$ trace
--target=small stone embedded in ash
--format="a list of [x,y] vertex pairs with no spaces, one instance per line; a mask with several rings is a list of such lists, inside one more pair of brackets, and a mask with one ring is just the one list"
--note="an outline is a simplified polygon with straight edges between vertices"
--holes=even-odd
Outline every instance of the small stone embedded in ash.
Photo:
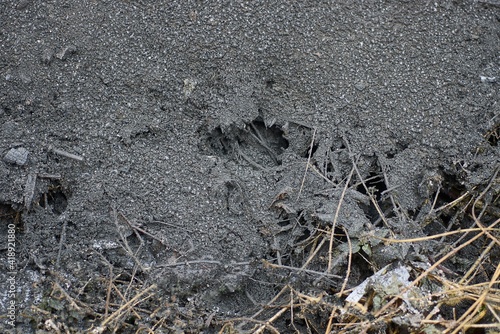
[[66,60],[67,59],[72,55],[76,54],[77,52],[77,47],[74,45],[69,45],[65,47],[61,49],[62,50],[55,55],[58,59],[62,60]]
[[19,1],[16,7],[17,10],[23,10],[25,9],[30,5],[31,1],[32,0],[22,0],[20,1]]
[[497,77],[480,76],[480,78],[481,82],[486,83],[493,83],[497,82]]
[[15,164],[22,166],[26,164],[28,159],[29,151],[22,147],[18,147],[20,148],[12,148],[8,151],[4,157],[4,161],[8,163]]
[[54,52],[52,49],[48,48],[42,52],[41,59],[42,63],[46,65],[49,65],[52,61],[54,57]]

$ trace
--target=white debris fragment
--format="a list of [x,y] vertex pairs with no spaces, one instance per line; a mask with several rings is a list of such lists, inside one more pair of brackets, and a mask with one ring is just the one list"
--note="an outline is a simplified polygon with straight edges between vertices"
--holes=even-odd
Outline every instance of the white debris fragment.
[[104,250],[115,249],[120,247],[118,243],[111,240],[97,240],[93,243],[92,247],[97,250]]
[[497,81],[497,77],[492,77],[480,76],[480,78],[481,82],[486,83],[495,83]]
[[410,274],[406,266],[400,265],[394,268],[392,265],[388,265],[377,272],[368,278],[355,288],[346,299],[347,302],[354,303],[358,303],[365,294],[371,290],[384,299],[385,296],[395,296],[406,290],[401,296],[406,305],[406,307],[412,314],[418,314],[418,309],[425,304],[426,298],[422,292],[415,288],[408,289],[411,283],[410,279]]

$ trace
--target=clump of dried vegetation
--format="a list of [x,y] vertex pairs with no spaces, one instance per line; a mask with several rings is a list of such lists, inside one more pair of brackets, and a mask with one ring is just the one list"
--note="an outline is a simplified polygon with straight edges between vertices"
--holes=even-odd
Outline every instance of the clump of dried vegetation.
[[[306,331],[312,333],[500,333],[500,218],[497,170],[490,183],[480,192],[475,190],[464,193],[460,197],[440,208],[439,211],[452,209],[465,214],[472,224],[469,228],[462,228],[434,235],[412,239],[380,238],[385,244],[406,243],[413,245],[437,239],[441,248],[434,249],[433,263],[412,261],[384,268],[372,276],[372,280],[354,302],[348,302],[356,288],[346,289],[349,278],[349,268],[340,289],[309,294],[296,290],[291,284],[285,287],[255,315],[248,319],[234,319],[225,323],[219,333],[240,333],[239,323],[253,323],[250,333],[280,333],[284,325],[274,326],[284,317],[288,331],[300,333]],[[312,257],[319,256],[323,243],[317,240],[332,240],[337,235],[327,231],[318,230],[318,234],[311,237],[316,241],[310,250],[311,256],[300,270],[305,270]],[[462,254],[476,254],[460,266],[466,273],[460,276],[450,268],[463,261]],[[398,266],[404,266],[410,274],[411,279],[403,278]],[[489,193],[495,183],[498,187],[495,193]],[[280,266],[266,263],[269,268],[279,268]],[[352,246],[349,259],[353,259]]]
[[[316,276],[315,282],[328,277],[338,279],[337,275],[331,275],[333,249],[345,244],[348,250],[348,261],[341,285],[334,284],[307,292],[291,284],[286,285],[276,296],[251,317],[226,321],[219,333],[278,333],[282,332],[313,333],[500,333],[500,188],[499,167],[497,166],[487,183],[459,192],[441,187],[455,187],[439,178],[433,181],[438,183],[437,189],[424,207],[428,212],[417,222],[424,231],[427,225],[438,224],[446,229],[439,233],[404,239],[391,231],[382,234],[372,231],[357,240],[352,239],[344,227],[336,228],[339,208],[331,225],[326,228],[319,228],[306,240],[308,256],[301,267],[293,268],[264,261],[264,265],[270,270],[285,269]],[[370,261],[370,246],[382,241],[385,247],[404,244],[425,253],[426,257],[408,257],[379,269],[376,263]],[[363,283],[353,287],[350,281],[350,273],[357,264],[353,260],[356,255],[368,263],[373,271]],[[343,197],[353,174],[357,174],[381,220],[386,222],[380,203],[363,180],[353,158],[353,168],[346,182],[338,207],[342,204]],[[498,128],[487,135],[490,144],[496,145]],[[308,269],[311,263],[324,263],[324,270]],[[448,196],[439,196],[442,189]]]
[[[101,262],[108,267],[108,275],[100,280],[89,282],[77,296],[65,292],[64,279],[51,272],[55,280],[43,302],[23,315],[40,324],[38,333],[73,333],[84,327],[86,333],[312,333],[500,333],[500,179],[498,166],[488,182],[452,196],[440,197],[440,188],[453,185],[442,183],[426,205],[427,212],[418,223],[423,230],[437,221],[445,228],[441,232],[403,239],[391,231],[388,222],[384,234],[373,230],[366,232],[363,238],[351,238],[346,228],[337,224],[338,212],[329,226],[319,225],[302,243],[302,266],[288,266],[279,261],[261,261],[260,268],[271,273],[282,271],[294,273],[294,277],[308,276],[308,280],[290,279],[280,286],[274,298],[268,301],[257,301],[261,306],[252,316],[228,319],[204,310],[182,306],[175,296],[160,295],[156,284],[148,285],[141,278],[143,272],[127,272],[116,268],[103,257]],[[374,245],[377,250],[398,245],[419,249],[419,256],[407,256],[382,267],[370,258]],[[362,184],[382,222],[386,223],[379,201],[362,178],[353,159],[353,168],[345,182],[338,206],[347,190],[354,184]],[[335,249],[343,248],[347,259],[343,276],[333,272]],[[364,261],[370,270],[362,282],[351,283],[352,274],[359,261]],[[124,238],[124,244],[132,259],[140,264],[135,251],[128,247]],[[91,289],[94,294],[92,301],[87,301],[85,295]],[[96,293],[101,296],[102,303],[95,303]]]

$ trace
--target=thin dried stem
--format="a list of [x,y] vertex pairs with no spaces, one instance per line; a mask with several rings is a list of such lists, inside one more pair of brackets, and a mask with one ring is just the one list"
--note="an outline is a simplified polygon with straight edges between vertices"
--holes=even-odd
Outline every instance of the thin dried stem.
[[265,324],[258,328],[254,333],[254,334],[258,334],[263,332],[266,328],[272,329],[274,332],[279,334],[280,332],[275,328],[271,325],[276,319],[277,319],[284,313],[288,310],[289,306],[288,305],[283,307],[275,314],[275,315],[268,320],[267,320]]
[[350,181],[354,172],[354,168],[351,169],[351,170],[340,197],[334,217],[330,233],[329,247],[328,254],[328,262],[327,273],[330,274],[333,266],[333,252],[334,234],[340,211],[341,206],[343,202],[346,191],[348,189]]
[[352,255],[353,255],[351,239],[350,238],[347,230],[343,225],[342,227],[345,233],[347,239],[349,250],[348,259],[348,263],[346,275],[344,279],[344,281],[340,290],[337,295],[339,297],[343,296],[344,291],[346,288],[350,275],[352,263]]
[[264,311],[266,307],[270,307],[278,298],[290,288],[287,284],[286,286],[281,289],[279,293],[270,300],[262,309],[258,311],[253,315],[252,314],[251,319],[254,319]]
[[265,266],[272,268],[279,269],[285,269],[293,271],[301,272],[305,272],[311,274],[318,275],[331,278],[342,279],[343,277],[339,275],[331,274],[317,271],[308,269],[292,267],[290,266],[273,264],[265,260],[262,260]]
[[303,190],[304,185],[311,159],[316,133],[316,128],[314,128],[313,134],[312,136],[310,148],[308,154],[308,158],[305,169],[304,174],[299,191],[297,197],[296,202],[298,201]]

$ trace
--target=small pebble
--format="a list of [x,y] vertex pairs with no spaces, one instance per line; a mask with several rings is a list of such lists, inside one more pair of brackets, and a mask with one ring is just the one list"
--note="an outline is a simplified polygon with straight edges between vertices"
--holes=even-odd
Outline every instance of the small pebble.
[[54,53],[52,49],[51,49],[48,48],[43,51],[41,56],[41,60],[43,64],[48,65],[52,62],[54,55]]
[[77,49],[75,45],[69,45],[65,47],[60,51],[60,52],[55,55],[58,59],[63,60],[65,60],[70,56],[77,53]]
[[496,77],[492,77],[480,76],[480,78],[481,82],[486,83],[484,82],[489,83],[494,83],[498,80],[497,79]]
[[355,88],[360,91],[362,91],[366,88],[366,84],[362,81],[360,81],[355,84]]
[[29,151],[22,147],[18,147],[20,148],[13,148],[8,151],[4,157],[4,161],[8,163],[17,164],[17,165],[21,166],[25,165],[28,159]]
[[30,4],[31,0],[23,0],[19,1],[16,7],[17,10],[23,10],[27,8]]

